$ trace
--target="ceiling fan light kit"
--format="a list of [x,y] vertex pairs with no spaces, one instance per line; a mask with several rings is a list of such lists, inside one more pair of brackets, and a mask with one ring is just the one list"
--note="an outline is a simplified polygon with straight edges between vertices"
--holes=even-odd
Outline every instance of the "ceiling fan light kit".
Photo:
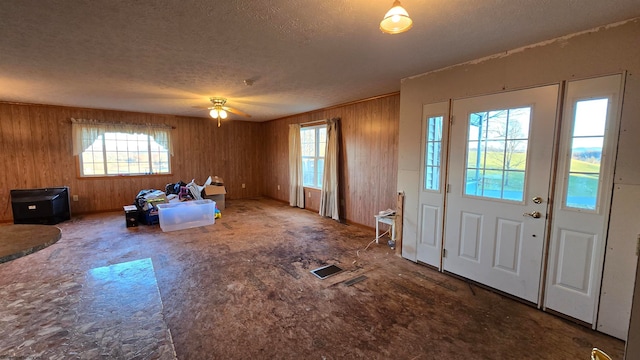
[[228,113],[232,113],[247,117],[251,117],[250,115],[238,110],[225,106],[227,99],[218,97],[209,98],[213,105],[213,107],[209,107],[210,112],[209,113],[210,117],[217,120],[217,124],[219,128],[221,125],[221,119],[225,119],[228,117]]
[[210,115],[212,118],[216,118],[220,117],[221,119],[225,119],[229,116],[228,115],[226,111],[221,109],[219,110],[214,108],[210,111]]
[[380,28],[382,32],[392,34],[398,34],[409,30],[412,26],[412,21],[408,13],[401,5],[399,0],[395,0],[393,4],[391,9],[386,13],[383,19],[380,23]]

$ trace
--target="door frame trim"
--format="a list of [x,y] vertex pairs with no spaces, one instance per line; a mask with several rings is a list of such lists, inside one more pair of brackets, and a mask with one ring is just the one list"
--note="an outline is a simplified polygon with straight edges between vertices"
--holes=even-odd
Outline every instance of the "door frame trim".
[[547,281],[546,281],[548,269],[549,255],[549,250],[553,228],[552,226],[554,218],[553,212],[555,199],[555,193],[557,182],[560,144],[564,110],[566,91],[566,85],[567,81],[565,79],[559,83],[559,90],[556,108],[556,113],[553,145],[550,174],[549,198],[547,200],[547,212],[548,216],[545,231],[545,240],[543,244],[542,265],[540,277],[540,288],[537,307],[544,311],[544,303]]

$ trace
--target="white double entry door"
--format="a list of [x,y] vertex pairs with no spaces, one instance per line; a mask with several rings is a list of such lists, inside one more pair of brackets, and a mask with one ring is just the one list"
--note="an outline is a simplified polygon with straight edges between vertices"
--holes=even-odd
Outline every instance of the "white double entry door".
[[[594,323],[594,310],[598,296],[609,202],[611,185],[606,168],[614,162],[605,160],[606,147],[616,149],[605,133],[615,129],[610,120],[617,99],[580,94],[581,83],[568,83],[563,117],[558,116],[559,85],[554,85],[458,100],[423,106],[422,160],[417,253],[417,260],[472,280],[538,305],[555,310],[589,323]],[[562,131],[557,131],[561,117]],[[541,290],[545,283],[545,299]]]

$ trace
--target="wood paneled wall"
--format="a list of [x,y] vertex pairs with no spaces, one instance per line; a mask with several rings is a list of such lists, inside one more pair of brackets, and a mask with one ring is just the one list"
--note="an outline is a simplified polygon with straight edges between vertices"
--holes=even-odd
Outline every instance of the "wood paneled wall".
[[[352,223],[375,226],[373,215],[380,210],[396,206],[396,172],[398,140],[399,93],[387,96],[289,117],[264,123],[228,121],[219,128],[210,119],[105,110],[39,105],[0,103],[0,168],[0,221],[12,221],[9,189],[69,186],[71,195],[78,195],[79,201],[71,203],[73,214],[123,209],[123,205],[132,203],[139,190],[152,188],[163,189],[166,184],[181,180],[187,182],[194,178],[201,185],[209,175],[221,176],[225,181],[228,199],[254,197],[262,195],[288,202],[288,125],[337,117],[341,118],[341,159],[344,197],[342,201],[343,218]],[[72,117],[131,123],[161,123],[175,126],[172,135],[174,154],[171,161],[173,175],[89,178],[78,178],[77,160],[72,156],[71,124],[68,120]],[[315,195],[309,204],[315,211],[319,204]]]
[[266,146],[264,186],[264,194],[269,197],[289,202],[288,147],[288,125],[294,123],[303,123],[337,117],[341,118],[341,158],[344,195],[342,207],[344,212],[342,216],[349,222],[375,227],[374,214],[388,208],[395,208],[397,196],[396,192],[399,109],[399,93],[373,99],[284,118],[265,123]]
[[[78,195],[79,201],[71,203],[73,214],[123,209],[123,205],[132,203],[139,190],[152,188],[164,190],[165,185],[180,180],[188,182],[194,179],[201,185],[209,175],[221,176],[225,182],[228,199],[254,197],[263,194],[263,157],[265,146],[261,141],[263,124],[238,121],[227,121],[219,129],[215,122],[209,119],[115,111],[39,105],[0,103],[0,191],[0,221],[13,221],[9,189],[69,186],[71,195]],[[175,155],[171,159],[172,175],[89,178],[78,178],[77,162],[72,154],[71,117],[130,123],[162,123],[174,126],[172,137]]]
[[321,194],[322,194],[321,190],[313,188],[308,188],[304,187],[305,205],[305,209],[311,211],[315,212],[319,212],[321,199]]

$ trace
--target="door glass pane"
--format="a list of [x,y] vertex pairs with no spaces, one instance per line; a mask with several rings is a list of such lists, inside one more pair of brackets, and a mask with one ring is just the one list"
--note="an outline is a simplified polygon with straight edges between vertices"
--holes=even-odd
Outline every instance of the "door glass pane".
[[469,195],[478,196],[482,196],[482,186],[481,182],[483,171],[479,169],[467,169],[465,173],[465,177],[466,181],[465,186],[465,194]]
[[517,201],[522,201],[524,197],[524,182],[526,171],[526,164],[531,111],[531,107],[524,107],[473,113],[469,115],[469,123],[467,145],[467,170],[465,174],[465,195]]
[[486,139],[504,139],[506,136],[506,125],[507,121],[506,117],[507,110],[501,111],[492,111],[488,113],[483,113],[485,114],[483,117],[486,130]]
[[441,154],[442,136],[443,116],[438,116],[434,117],[428,117],[427,122],[425,148],[425,166],[424,189],[438,191],[440,190],[440,172]]
[[428,166],[425,168],[426,176],[425,189],[436,190],[440,189],[439,188],[440,169],[439,166]]
[[503,174],[502,171],[490,170],[485,171],[481,181],[482,181],[482,195],[480,195],[484,197],[497,198],[502,198],[503,178],[502,179]]
[[486,141],[486,148],[483,155],[484,157],[481,163],[485,168],[490,169],[503,169],[504,167],[505,150],[504,147],[505,143],[504,139],[500,140]]
[[566,207],[590,210],[595,210],[598,202],[598,192],[600,181],[602,151],[604,144],[604,138],[607,118],[608,98],[576,101],[575,108],[570,154],[569,175],[567,179],[565,202]]
[[600,166],[604,137],[585,137],[583,138],[574,138],[572,142],[570,172],[582,172],[600,174]]
[[503,198],[508,200],[521,201],[522,199],[522,191],[518,189],[524,188],[524,179],[525,175],[524,171],[505,171],[503,180],[504,182],[504,189]]
[[575,119],[580,121],[575,121],[573,136],[604,136],[606,121],[606,116],[608,105],[608,101],[607,97],[602,99],[598,99],[582,101],[578,101],[576,105],[576,110]]
[[565,205],[568,207],[595,210],[597,203],[597,191],[599,183],[599,175],[594,175],[571,173],[569,176],[567,187],[568,186],[567,196]]

